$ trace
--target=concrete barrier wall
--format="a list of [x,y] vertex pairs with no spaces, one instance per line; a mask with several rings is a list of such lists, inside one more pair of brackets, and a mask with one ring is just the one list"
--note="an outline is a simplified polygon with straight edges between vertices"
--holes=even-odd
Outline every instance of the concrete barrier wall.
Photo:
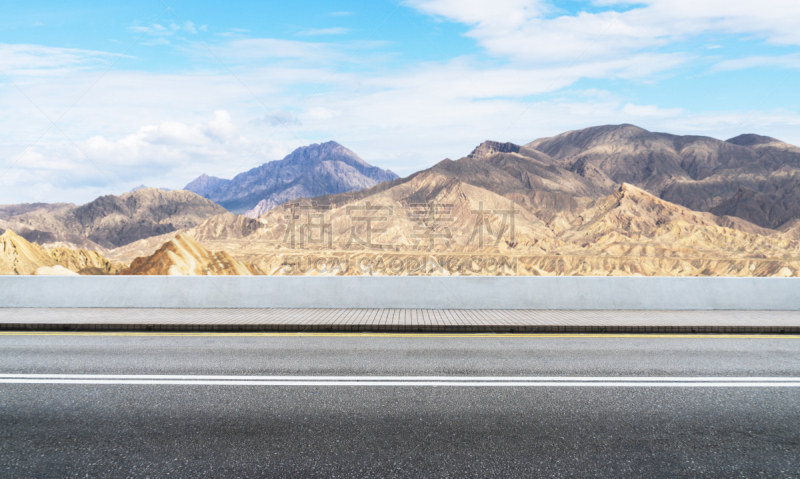
[[227,308],[409,308],[432,309],[542,309],[599,310],[800,310],[800,278],[683,278],[661,277],[250,277],[197,277],[135,276],[92,277],[2,276],[0,280],[0,307]]

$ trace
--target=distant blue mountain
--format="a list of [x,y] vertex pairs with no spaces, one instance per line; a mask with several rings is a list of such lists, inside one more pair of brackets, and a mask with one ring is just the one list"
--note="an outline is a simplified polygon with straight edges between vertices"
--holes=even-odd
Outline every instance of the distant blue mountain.
[[186,185],[185,189],[209,199],[235,213],[256,217],[285,202],[300,198],[306,198],[353,191],[370,187],[382,182],[395,180],[399,177],[393,172],[369,165],[350,150],[334,141],[299,148],[281,160],[270,162],[240,174],[230,180],[203,175]]
[[[143,189],[152,188],[143,184],[133,188],[129,191],[130,193]],[[163,191],[171,191],[171,190],[167,188],[159,187],[160,188],[155,188]]]
[[223,179],[203,174],[185,186],[184,189],[195,193],[202,196],[207,197],[223,186],[231,182],[231,180]]

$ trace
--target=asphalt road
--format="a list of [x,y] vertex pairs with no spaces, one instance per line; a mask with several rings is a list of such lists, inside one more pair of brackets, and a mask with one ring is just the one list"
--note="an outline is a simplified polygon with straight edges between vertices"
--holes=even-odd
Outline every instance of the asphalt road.
[[800,338],[752,339],[665,337],[631,338],[609,337],[366,336],[76,335],[0,335],[0,377],[13,378],[0,385],[0,477],[666,477],[800,477],[800,387],[569,386],[552,385],[534,386],[311,385],[195,384],[77,384],[65,376],[50,383],[26,383],[10,375],[50,375],[107,375],[110,381],[125,375],[163,375],[183,381],[200,375],[237,378],[257,376],[330,377],[430,377],[719,378],[800,378]]

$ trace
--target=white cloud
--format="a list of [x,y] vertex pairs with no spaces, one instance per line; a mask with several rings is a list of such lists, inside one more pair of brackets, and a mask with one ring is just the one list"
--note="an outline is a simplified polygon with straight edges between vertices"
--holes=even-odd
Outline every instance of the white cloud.
[[237,130],[236,126],[232,123],[231,118],[228,112],[224,110],[219,110],[214,112],[213,119],[209,121],[205,131],[207,136],[220,142],[224,142],[230,140],[235,136]]
[[350,30],[348,28],[338,27],[331,27],[333,28],[312,29],[303,31],[298,33],[298,35],[305,36],[313,36],[336,35],[348,34]]
[[177,30],[177,26],[173,23],[170,29],[158,23],[154,24],[150,26],[133,25],[129,27],[129,31],[136,33],[146,33],[150,35],[161,36],[168,36],[173,34]]
[[[198,31],[207,32],[209,28],[205,24],[198,26],[191,21],[192,20],[188,20],[184,22],[184,26],[187,31],[192,34],[197,34]],[[179,25],[173,24],[172,26],[174,31],[180,29]]]
[[750,56],[742,58],[730,60],[725,60],[718,63],[712,68],[712,71],[727,71],[740,70],[752,68],[769,67],[789,68],[791,69],[800,67],[800,54],[788,54],[790,55],[772,56]]
[[727,0],[644,0],[631,6],[629,2],[605,1],[603,5],[611,6],[612,10],[595,13],[582,12],[575,15],[562,15],[542,0],[498,0],[491,2],[476,0],[412,0],[408,3],[424,13],[468,25],[470,29],[466,35],[475,40],[491,54],[520,61],[568,63],[580,57],[584,60],[613,57],[665,45],[688,38],[711,33],[739,34],[757,37],[769,43],[779,45],[800,45],[800,3],[795,0],[767,0],[760,2],[734,2]]
[[84,50],[68,48],[58,48],[26,44],[0,44],[0,69],[11,76],[22,75],[29,77],[36,76],[40,77],[64,74],[73,70],[97,67],[99,63],[111,60],[117,56],[107,52]]
[[[280,141],[265,141],[264,136],[252,139],[244,136],[227,111],[213,112],[211,119],[203,123],[188,123],[169,121],[141,127],[136,131],[118,138],[96,135],[84,141],[76,141],[77,147],[57,132],[48,133],[45,140],[27,152],[17,165],[0,178],[0,201],[17,202],[65,199],[80,202],[88,201],[101,194],[118,194],[142,183],[172,188],[180,188],[201,173],[229,176],[264,162],[284,157],[290,150]],[[22,146],[3,144],[0,148],[0,154],[8,157],[0,172],[6,172],[10,162],[18,158]]]
[[186,29],[191,33],[194,34],[198,33],[197,32],[197,28],[195,27],[193,22],[189,20],[188,19],[185,23],[184,21]]
[[308,112],[309,117],[315,120],[328,120],[341,115],[342,113],[324,108],[317,107],[319,108],[311,108]]
[[[238,39],[219,45],[211,47],[215,54],[227,61],[244,62],[252,62],[256,60],[279,59],[295,59],[307,62],[322,62],[327,63],[334,59],[343,57],[336,46],[330,44],[318,42],[306,42],[266,38],[257,38],[255,39]],[[199,54],[204,54],[205,50],[199,50]]]
[[189,161],[205,161],[224,158],[231,151],[225,147],[228,142],[242,141],[236,137],[237,128],[231,121],[229,113],[223,110],[213,112],[213,119],[204,124],[189,124],[173,121],[164,122],[158,125],[149,125],[141,127],[137,132],[116,140],[109,140],[100,135],[87,139],[85,152],[91,157],[101,159],[113,158],[116,165],[167,164],[171,167],[179,166]]
[[252,121],[251,123],[255,125],[267,125],[271,126],[286,125],[299,125],[302,123],[298,115],[294,111],[284,110],[274,110],[269,112],[262,117]]
[[416,95],[435,97],[439,99],[459,99],[466,100],[504,97],[519,98],[551,92],[570,85],[581,78],[644,78],[675,67],[683,61],[683,56],[676,54],[642,54],[634,56],[601,62],[589,62],[577,65],[566,71],[560,67],[547,65],[540,67],[517,67],[507,66],[485,69],[465,59],[460,59],[440,65],[429,65],[399,73],[362,79],[362,83],[380,90],[390,87],[394,91],[412,92]]

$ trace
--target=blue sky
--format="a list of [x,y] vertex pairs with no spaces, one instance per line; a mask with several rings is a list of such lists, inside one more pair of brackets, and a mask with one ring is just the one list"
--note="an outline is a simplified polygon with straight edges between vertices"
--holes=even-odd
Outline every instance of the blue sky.
[[0,203],[72,201],[80,204],[103,194],[118,194],[140,183],[178,189],[202,172],[228,178],[264,162],[280,158],[299,146],[336,139],[371,163],[405,176],[446,158],[460,158],[486,139],[523,143],[574,129],[603,124],[632,123],[651,130],[727,138],[750,131],[800,145],[800,28],[800,1],[647,0],[633,4],[614,0],[555,2],[535,0],[418,0],[255,2],[144,1],[140,2],[0,2],[0,108]]

